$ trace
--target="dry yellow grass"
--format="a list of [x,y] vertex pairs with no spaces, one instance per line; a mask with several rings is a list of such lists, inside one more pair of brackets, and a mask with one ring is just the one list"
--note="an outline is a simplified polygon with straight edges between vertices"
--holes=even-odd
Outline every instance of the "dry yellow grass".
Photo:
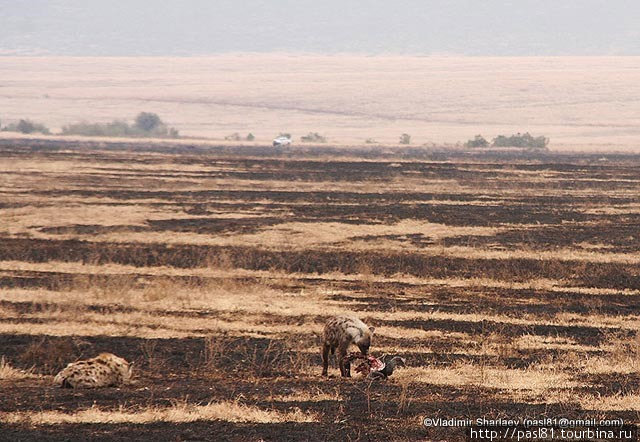
[[[43,290],[5,289],[0,292],[0,301],[40,303],[48,307],[20,315],[20,321],[7,321],[0,324],[0,332],[11,333],[45,334],[55,336],[88,336],[95,335],[164,338],[203,337],[210,333],[225,333],[233,336],[282,338],[294,334],[306,334],[311,330],[319,334],[322,328],[320,321],[293,324],[290,320],[301,316],[329,315],[356,311],[367,307],[367,303],[358,300],[338,301],[330,299],[334,292],[321,289],[302,291],[277,290],[264,285],[217,281],[196,286],[171,279],[161,279],[142,288],[135,288],[135,277],[125,277],[99,281],[81,275],[69,283],[63,292]],[[638,316],[585,315],[560,313],[551,318],[544,319],[532,314],[513,316],[483,313],[457,313],[434,310],[427,312],[405,311],[364,311],[359,314],[364,321],[444,321],[477,324],[488,321],[498,324],[528,326],[598,327],[604,330],[639,330]],[[469,349],[469,345],[482,341],[482,336],[422,329],[414,327],[379,325],[375,335],[397,339],[424,340],[427,344],[431,339],[445,337],[460,346],[462,352],[469,354],[499,354],[506,350],[503,343],[488,342],[488,347],[477,350]],[[545,348],[579,351],[587,351],[587,347],[568,340],[525,335],[509,346],[522,349]],[[97,312],[82,307],[90,305],[110,305],[114,303],[124,306],[135,307],[135,311]],[[159,313],[164,310],[188,312],[195,310],[209,312],[211,316],[202,318]],[[15,318],[15,313],[9,308],[0,309],[0,318]],[[110,271],[121,270],[124,266],[106,266]],[[32,264],[25,263],[13,267],[32,268]],[[66,270],[72,269],[73,264],[66,264]],[[29,321],[29,327],[25,330],[24,321]],[[87,266],[93,270],[102,266]]]
[[594,374],[604,374],[617,373],[626,375],[639,372],[638,359],[638,355],[631,355],[621,359],[608,355],[605,357],[594,357],[586,358],[582,369],[585,373]]
[[403,380],[414,382],[438,385],[465,386],[478,385],[486,388],[497,389],[507,393],[516,392],[521,390],[540,393],[550,390],[571,388],[577,385],[568,374],[555,370],[533,366],[526,369],[518,369],[500,368],[463,363],[448,367],[409,367],[398,370],[397,376],[394,372],[394,379],[399,382]]
[[[417,248],[402,241],[381,240],[371,243],[349,239],[353,237],[369,235],[395,235],[422,234],[435,240],[457,235],[491,235],[501,230],[484,227],[454,227],[433,223],[410,220],[405,220],[389,225],[357,225],[345,223],[331,222],[302,223],[298,222],[284,222],[272,227],[267,227],[256,233],[229,235],[216,235],[180,232],[169,237],[163,232],[126,232],[99,234],[46,235],[36,231],[32,234],[37,237],[78,238],[100,242],[133,242],[148,243],[161,242],[175,244],[191,244],[229,246],[252,246],[259,243],[263,248],[280,250],[310,248],[345,248],[344,242],[349,240],[349,248],[353,250],[370,250],[374,249],[395,250],[417,250]],[[448,248],[420,248],[424,254],[447,254]],[[464,249],[457,253],[465,253]]]
[[588,352],[589,351],[596,351],[600,349],[599,347],[579,344],[572,339],[564,337],[542,336],[528,334],[524,334],[517,339],[514,343],[515,348],[526,350],[541,349]]
[[263,423],[292,422],[317,422],[318,418],[315,414],[305,412],[297,408],[286,412],[268,410],[231,401],[213,402],[206,405],[195,405],[184,402],[177,403],[171,407],[161,408],[157,407],[138,410],[102,410],[96,406],[73,413],[65,413],[57,411],[25,412],[0,413],[0,419],[6,423],[19,423],[38,426],[45,425],[92,423],[143,423],[162,422],[185,423],[199,421],[217,421]]
[[634,393],[630,393],[626,394],[618,394],[611,396],[597,396],[587,395],[586,397],[582,397],[579,401],[582,407],[586,409],[604,411],[640,411],[640,394]]
[[[242,269],[227,269],[223,270],[207,268],[192,270],[170,268],[163,274],[161,266],[149,271],[150,275],[194,275],[232,278],[237,277],[257,277],[262,279],[266,282],[270,280],[283,282],[288,281],[293,282],[307,278],[322,280],[329,282],[333,280],[344,281],[364,281],[368,283],[388,283],[392,282],[405,283],[422,286],[427,290],[429,286],[440,287],[465,288],[498,288],[520,290],[543,290],[552,292],[581,294],[588,295],[640,295],[640,290],[630,289],[620,289],[589,287],[578,287],[567,285],[564,281],[542,278],[537,278],[524,282],[516,282],[474,277],[470,278],[423,278],[412,275],[406,275],[400,274],[389,277],[371,274],[345,274],[338,272],[329,272],[321,274],[313,273],[290,273],[275,271],[258,271]],[[341,293],[336,289],[331,289],[324,294],[328,295]],[[354,305],[362,302],[354,300],[349,304]],[[118,269],[118,265],[110,264],[106,267],[112,266]],[[356,299],[361,295],[351,293]],[[125,268],[130,266],[121,266]]]
[[[47,378],[29,380],[30,372],[16,369],[34,367],[34,373],[53,373],[70,358],[105,345],[139,365],[139,383],[156,395],[175,398],[183,381],[207,387],[217,381],[215,402],[205,406],[181,402],[165,409],[138,402],[143,390],[121,390],[110,400],[88,410],[68,405],[69,412],[41,411],[40,403],[0,416],[8,423],[34,425],[216,421],[241,422],[244,429],[258,423],[327,422],[327,412],[337,414],[335,422],[354,418],[352,406],[367,420],[392,408],[394,426],[416,419],[409,401],[433,408],[451,407],[447,391],[478,395],[486,408],[509,414],[509,404],[550,404],[605,413],[636,410],[637,393],[618,379],[635,377],[639,351],[640,314],[632,308],[639,293],[634,277],[640,257],[632,248],[604,235],[615,232],[615,221],[632,234],[626,215],[636,212],[637,186],[631,177],[620,184],[585,180],[567,188],[572,173],[598,177],[617,171],[632,177],[626,162],[619,169],[597,166],[581,169],[505,162],[423,165],[435,179],[416,173],[399,174],[388,181],[378,165],[340,165],[335,168],[363,168],[363,181],[311,179],[307,170],[329,178],[323,161],[309,163],[296,175],[296,161],[217,160],[187,155],[162,158],[142,153],[135,163],[130,153],[95,153],[105,161],[80,161],[81,152],[28,153],[23,160],[0,159],[0,230],[10,248],[0,263],[0,334],[20,335],[6,355],[11,365],[0,360],[0,379],[23,397],[22,388],[44,385]],[[358,376],[348,380],[320,377],[320,336],[325,316],[349,312],[376,326],[371,351],[377,358],[385,354],[406,356],[408,366],[398,369],[388,381],[369,385]],[[99,234],[74,232],[73,224],[148,226],[151,221],[171,220],[165,230]],[[390,275],[379,265],[402,251],[408,265]],[[47,239],[87,239],[95,244],[68,243],[74,260],[66,262],[59,243]],[[212,257],[206,248],[175,246],[171,244],[227,245],[231,251]],[[412,192],[395,213],[388,213],[394,192]],[[324,191],[350,192],[344,200],[321,198]],[[426,256],[443,269],[424,269],[425,278],[418,276]],[[279,217],[281,224],[254,225],[258,217]],[[242,251],[250,253],[245,265],[266,270],[239,269]],[[431,204],[434,220],[418,211],[420,204]],[[78,393],[46,387],[55,398]],[[612,391],[600,402],[589,391]],[[148,264],[144,266],[100,263],[104,260]],[[288,272],[287,258],[292,257],[291,268],[321,272]],[[373,401],[364,409],[357,396],[362,394]],[[331,258],[316,266],[316,251]],[[624,289],[617,274],[634,284]],[[217,230],[216,218],[224,219],[225,230]],[[286,165],[285,178],[271,180]],[[589,241],[588,229],[603,229]],[[386,223],[376,218],[378,213],[391,215]],[[219,189],[230,193],[185,192]],[[419,246],[420,234],[432,241]],[[289,408],[302,401],[305,411]],[[541,242],[529,248],[528,243],[539,236]],[[120,244],[108,251],[106,240]],[[610,198],[626,202],[608,206]],[[48,226],[70,229],[41,231]],[[382,194],[372,199],[358,193]],[[242,403],[232,401],[242,390]],[[564,202],[548,211],[555,200]],[[528,268],[524,259],[537,260]],[[296,189],[299,194],[276,193]]]
[[[609,295],[616,294],[635,295],[640,294],[640,290],[587,287],[577,287],[568,285],[563,281],[544,278],[537,278],[524,282],[505,281],[488,278],[434,278],[400,274],[389,276],[370,274],[346,274],[338,272],[315,273],[287,272],[275,270],[251,270],[238,268],[200,267],[185,269],[165,266],[147,267],[138,267],[110,263],[102,265],[95,265],[76,262],[67,262],[51,261],[44,263],[36,263],[21,261],[0,261],[0,271],[24,270],[46,272],[62,272],[72,274],[135,274],[171,277],[176,276],[193,276],[227,278],[231,281],[235,278],[254,277],[265,281],[296,281],[307,278],[329,281],[366,281],[372,283],[403,283],[426,287],[431,286],[461,288],[496,288],[542,290],[556,292],[592,295]],[[38,291],[39,296],[48,293],[45,291]],[[101,303],[102,299],[95,299],[94,302]],[[338,293],[334,288],[333,293]],[[21,293],[14,290],[13,293]]]
[[23,370],[17,369],[13,367],[6,361],[3,355],[0,359],[0,380],[12,380],[33,378],[37,378],[38,376],[34,374],[32,370]]
[[[186,134],[222,138],[232,132],[253,133],[264,143],[283,130],[298,136],[317,130],[337,142],[360,143],[371,137],[383,142],[395,143],[402,132],[412,133],[414,143],[464,141],[478,133],[489,136],[526,130],[550,136],[555,148],[635,148],[639,145],[638,98],[640,94],[637,79],[640,57],[583,57],[511,58],[309,56],[240,54],[192,58],[51,58],[3,57],[0,81],[5,82],[3,104],[7,120],[28,117],[45,122],[55,128],[79,120],[102,121],[131,117],[141,110],[155,111]],[[110,87],[105,89],[103,72],[108,74]]]
[[[640,396],[636,393],[619,393],[611,395],[590,394],[583,392],[578,394],[570,388],[565,389],[548,389],[545,391],[520,391],[516,399],[533,404],[577,404],[584,410],[591,410],[603,412],[628,411],[636,412],[640,411]],[[604,413],[603,417],[608,415]]]
[[343,399],[337,390],[330,394],[323,391],[316,387],[310,391],[304,390],[296,391],[292,393],[283,395],[274,395],[269,397],[269,400],[275,402],[307,402],[330,401],[339,401]]
[[[30,326],[30,333],[43,333],[61,336],[103,334],[115,336],[170,337],[203,336],[208,332],[219,331],[248,336],[270,336],[305,332],[306,325],[279,324],[264,319],[265,314],[286,318],[322,313],[327,315],[368,308],[365,300],[335,301],[330,299],[336,290],[317,289],[302,291],[275,290],[261,283],[241,284],[223,279],[195,285],[175,280],[170,276],[198,275],[227,278],[231,277],[254,276],[268,280],[293,281],[304,276],[330,280],[354,280],[406,282],[423,285],[428,292],[430,286],[466,287],[523,288],[582,293],[593,295],[617,293],[635,294],[635,291],[563,287],[559,281],[538,280],[525,283],[502,282],[488,279],[438,279],[397,276],[386,278],[368,274],[348,275],[337,273],[314,275],[212,268],[192,269],[178,269],[165,267],[141,268],[111,264],[105,265],[84,265],[77,263],[32,263],[17,261],[2,261],[0,270],[19,270],[63,272],[77,275],[64,285],[63,292],[43,290],[5,289],[0,292],[0,299],[15,302],[45,303],[55,306],[43,311],[22,315],[23,320],[56,320],[50,324],[37,323]],[[476,323],[483,321],[526,326],[540,325],[577,327],[582,326],[612,329],[638,330],[638,316],[588,315],[561,313],[543,320],[535,315],[520,315],[516,316],[443,312],[435,310],[430,312],[381,311],[361,313],[365,320],[404,321],[422,321],[439,320]],[[431,339],[434,332],[415,328],[382,326],[378,328],[378,335],[402,339]],[[205,309],[216,313],[217,319],[181,318],[158,314],[156,310],[176,310]],[[141,309],[137,312],[102,314],[78,309],[78,306],[109,304],[115,303]],[[522,347],[552,347],[576,350],[575,343],[523,342]],[[137,273],[167,277],[155,280],[141,288],[137,286]],[[0,325],[3,332],[18,332],[25,327],[19,322],[8,322]],[[112,279],[96,279],[84,274],[113,275]],[[13,312],[0,312],[2,317],[13,317]],[[318,332],[322,324],[314,324]]]

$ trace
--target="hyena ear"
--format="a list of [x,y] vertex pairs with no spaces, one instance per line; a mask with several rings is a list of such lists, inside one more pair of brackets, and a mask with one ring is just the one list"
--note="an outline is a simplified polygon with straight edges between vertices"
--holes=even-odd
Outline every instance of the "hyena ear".
[[370,333],[374,333],[375,329],[375,327],[370,326],[369,329]]

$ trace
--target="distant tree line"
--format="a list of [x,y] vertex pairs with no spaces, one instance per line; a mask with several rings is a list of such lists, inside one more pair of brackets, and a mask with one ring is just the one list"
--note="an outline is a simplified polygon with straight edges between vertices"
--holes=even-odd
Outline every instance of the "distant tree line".
[[465,143],[465,147],[475,148],[479,148],[491,146],[496,147],[521,147],[539,149],[546,149],[549,142],[549,138],[542,136],[534,137],[527,132],[523,134],[519,133],[510,136],[500,135],[493,139],[491,143],[481,135],[476,135],[473,139],[469,140]]
[[136,117],[133,124],[118,120],[107,123],[91,123],[83,122],[67,125],[62,128],[62,135],[68,135],[98,136],[111,137],[142,137],[177,138],[179,135],[179,131],[172,127],[168,127],[157,114],[148,112],[141,112]]
[[[107,123],[97,123],[81,122],[67,125],[62,128],[61,134],[64,135],[101,136],[106,137],[142,137],[175,138],[179,137],[179,132],[175,128],[167,126],[157,114],[149,112],[141,112],[136,117],[133,124],[130,124],[125,121],[117,120]],[[8,132],[17,132],[27,134],[35,133],[50,134],[50,130],[44,125],[27,119],[22,119],[17,123],[13,123],[3,127],[0,124],[0,130]]]
[[[143,137],[166,138],[179,138],[179,131],[167,125],[157,114],[149,112],[141,112],[135,118],[133,125],[121,120],[116,120],[106,123],[98,123],[80,122],[64,126],[61,131],[61,135],[74,135],[112,137]],[[514,147],[538,149],[546,149],[549,143],[549,138],[542,136],[535,137],[527,132],[523,134],[519,133],[509,136],[499,135],[490,142],[481,135],[477,135],[472,139],[468,140],[464,145],[469,148],[500,147]],[[5,126],[0,125],[0,131],[28,134],[36,133],[51,134],[50,130],[43,124],[26,119],[21,119],[16,123],[12,123]],[[311,132],[301,138],[302,142],[326,143],[328,138],[316,132]],[[255,141],[255,136],[251,133],[244,137],[236,132],[224,138],[231,141]],[[411,144],[411,135],[403,132],[398,143],[406,145]],[[291,139],[291,133],[280,133],[279,137],[286,137]],[[378,143],[369,137],[364,143],[369,144]]]
[[50,130],[44,125],[40,123],[37,123],[27,119],[22,119],[17,123],[12,123],[4,127],[0,127],[0,131],[11,132],[17,132],[25,134],[38,133],[46,134],[50,134]]

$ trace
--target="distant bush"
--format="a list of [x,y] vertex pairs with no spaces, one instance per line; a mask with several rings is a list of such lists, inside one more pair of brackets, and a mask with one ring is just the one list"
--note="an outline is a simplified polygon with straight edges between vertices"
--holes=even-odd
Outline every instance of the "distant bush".
[[492,145],[496,147],[523,147],[532,148],[545,149],[549,143],[549,139],[543,136],[534,137],[528,133],[522,134],[518,133],[514,135],[508,136],[500,135],[494,139]]
[[476,135],[473,139],[469,140],[465,143],[465,147],[476,148],[486,147],[489,146],[489,142],[481,135]]
[[25,134],[38,133],[46,134],[50,134],[50,130],[44,125],[40,123],[37,123],[27,119],[22,119],[17,123],[13,123],[8,125],[1,129],[2,131],[11,132],[17,132]]
[[311,132],[305,136],[302,136],[301,139],[302,142],[309,142],[326,143],[327,141],[326,137],[323,136],[316,132],[312,133]]
[[255,136],[251,133],[249,133],[246,137],[242,137],[239,133],[235,132],[225,137],[225,140],[232,141],[240,141],[244,140],[249,141],[253,141],[255,140]]
[[94,123],[82,122],[72,124],[62,127],[62,135],[102,136],[105,137],[146,137],[169,138],[175,138],[179,137],[179,132],[177,129],[168,127],[160,118],[157,114],[146,112],[142,112],[136,116],[134,124],[130,125],[124,121],[119,120],[115,120],[109,123]]
[[238,132],[231,134],[232,135],[225,136],[225,140],[232,141],[239,141],[242,139]]
[[281,133],[276,137],[284,137],[290,139],[292,139],[292,135],[289,133]]
[[402,144],[410,144],[411,142],[411,135],[407,134],[408,133],[403,133],[400,137],[399,143]]
[[376,144],[378,143],[375,139],[371,138],[367,138],[365,141],[365,144]]
[[144,132],[151,132],[157,130],[163,126],[164,124],[158,115],[154,113],[145,112],[141,112],[136,116],[134,127],[139,129]]
[[134,136],[139,136],[162,137],[178,137],[178,131],[174,128],[169,128],[160,118],[157,114],[148,112],[141,112],[136,117],[133,127]]
[[74,135],[93,136],[118,137],[133,136],[130,126],[125,122],[116,120],[110,123],[91,123],[83,122],[71,124],[63,127],[62,132],[63,135]]

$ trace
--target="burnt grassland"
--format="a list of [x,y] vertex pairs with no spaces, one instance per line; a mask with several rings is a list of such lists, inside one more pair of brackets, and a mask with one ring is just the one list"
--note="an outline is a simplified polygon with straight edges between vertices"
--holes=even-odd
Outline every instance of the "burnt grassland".
[[[640,307],[640,156],[426,154],[411,158],[401,154],[344,155],[256,150],[237,154],[226,148],[166,153],[158,146],[93,150],[42,141],[34,148],[4,141],[0,151],[0,426],[3,440],[154,440],[464,440],[464,429],[422,428],[421,418],[533,417],[618,418],[638,424],[640,408]],[[338,378],[335,365],[328,380],[320,376],[319,336],[326,317],[352,311],[377,329],[371,353],[405,356],[409,365],[384,382]],[[135,362],[136,383],[120,388],[78,391],[53,388],[52,376],[68,362],[107,350]]]

